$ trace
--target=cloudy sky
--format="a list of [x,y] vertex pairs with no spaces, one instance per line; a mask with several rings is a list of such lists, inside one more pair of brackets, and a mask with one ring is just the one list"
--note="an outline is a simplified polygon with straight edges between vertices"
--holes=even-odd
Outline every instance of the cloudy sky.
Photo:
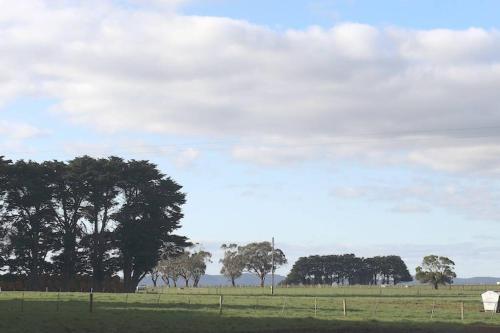
[[[350,252],[363,256],[401,254],[412,272],[423,256],[433,253],[454,258],[459,276],[500,276],[497,260],[500,254],[500,37],[497,1],[424,0],[420,1],[320,0],[29,0],[0,2],[0,152],[12,159],[68,159],[83,154],[152,160],[181,184],[188,195],[182,232],[214,253],[223,242],[245,242],[270,239],[273,235],[292,261],[302,255]],[[218,265],[213,263],[208,272],[218,273]],[[286,274],[291,265],[279,271]]]

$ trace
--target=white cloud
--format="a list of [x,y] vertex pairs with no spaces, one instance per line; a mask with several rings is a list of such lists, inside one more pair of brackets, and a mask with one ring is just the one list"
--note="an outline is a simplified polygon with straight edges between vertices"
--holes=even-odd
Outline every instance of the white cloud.
[[48,132],[29,124],[16,122],[4,121],[0,121],[0,136],[4,138],[9,141],[13,141],[17,142],[38,137],[42,135],[48,134]]
[[[60,101],[58,113],[74,122],[109,132],[135,130],[159,133],[245,138],[244,142],[233,149],[233,156],[267,165],[276,165],[320,157],[361,159],[381,163],[411,163],[449,172],[498,173],[500,141],[496,129],[484,130],[483,126],[499,124],[498,93],[500,86],[500,31],[474,28],[463,30],[410,30],[399,28],[379,28],[367,25],[345,23],[326,29],[317,27],[279,32],[243,21],[224,18],[189,16],[157,9],[163,4],[173,9],[180,1],[148,1],[132,10],[112,1],[80,2],[29,0],[18,2],[0,0],[0,50],[3,56],[0,60],[0,103],[25,94],[44,94]],[[480,128],[476,130],[450,131],[464,128]]]
[[192,148],[188,148],[178,153],[177,157],[175,159],[175,164],[179,167],[183,168],[187,167],[192,166],[195,161],[200,157],[200,151],[196,149]]
[[393,207],[392,210],[394,212],[406,214],[417,214],[426,213],[430,212],[430,208],[428,206],[416,203],[402,202]]
[[500,193],[497,189],[498,182],[482,182],[471,180],[453,178],[446,180],[434,181],[418,180],[405,184],[396,182],[385,184],[372,184],[364,186],[335,187],[331,192],[335,197],[346,199],[360,199],[385,202],[392,206],[391,211],[398,213],[428,213],[433,208],[445,209],[451,212],[458,213],[472,220],[483,220],[500,221]]

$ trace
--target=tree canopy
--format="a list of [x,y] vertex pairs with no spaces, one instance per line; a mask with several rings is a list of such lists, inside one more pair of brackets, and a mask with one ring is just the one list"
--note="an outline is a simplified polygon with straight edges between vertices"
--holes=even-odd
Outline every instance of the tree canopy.
[[326,255],[322,256],[316,255],[300,258],[296,261],[286,279],[285,283],[292,284],[302,284],[306,285],[315,284],[323,284],[327,285],[336,284],[385,284],[411,281],[412,278],[405,264],[399,256],[387,256],[383,257],[379,256],[371,258],[361,258],[357,257],[353,254],[344,254],[342,255]]
[[0,156],[0,269],[27,279],[27,288],[34,290],[42,288],[39,284],[43,276],[57,276],[62,282],[59,288],[70,289],[71,283],[76,277],[90,276],[94,290],[102,290],[107,279],[122,271],[125,291],[133,291],[141,279],[157,265],[164,248],[169,246],[182,247],[190,245],[186,238],[174,234],[183,218],[182,207],[186,200],[181,186],[158,170],[157,166],[147,161],[125,160],[118,157],[100,158],[82,156],[67,162],[49,161],[41,163],[21,160],[13,163]]
[[220,261],[222,267],[220,272],[230,281],[232,286],[235,287],[236,283],[235,284],[236,279],[241,276],[245,267],[245,262],[243,257],[238,251],[238,244],[222,244],[221,248],[224,252],[224,257]]
[[434,255],[429,255],[424,257],[421,265],[416,268],[416,278],[419,282],[424,283],[428,283],[432,285],[434,289],[438,289],[439,285],[453,284],[453,279],[456,278],[456,274],[454,270],[455,263],[450,259],[446,257]]
[[[238,249],[239,255],[241,255],[247,271],[254,273],[260,278],[260,286],[264,288],[265,279],[267,274],[275,271],[279,267],[287,263],[287,260],[282,250],[278,249],[273,249],[271,243],[267,241],[259,242],[250,243],[244,246],[240,246]],[[274,261],[274,267],[273,264],[273,259]]]

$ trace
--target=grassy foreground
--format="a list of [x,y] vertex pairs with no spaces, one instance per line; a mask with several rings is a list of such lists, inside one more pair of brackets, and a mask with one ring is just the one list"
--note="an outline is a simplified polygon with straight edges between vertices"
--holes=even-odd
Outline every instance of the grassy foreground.
[[[162,289],[142,294],[117,294],[93,293],[93,312],[90,314],[89,293],[0,292],[0,332],[203,332],[500,332],[500,314],[482,313],[481,292],[495,287],[465,287],[455,286],[435,291],[426,287],[400,288],[360,287],[328,288],[277,288],[275,296],[269,296],[269,289],[251,288],[224,288]],[[222,314],[220,314],[220,295],[223,296]],[[462,308],[465,317],[462,321]],[[344,316],[344,300],[346,311]]]

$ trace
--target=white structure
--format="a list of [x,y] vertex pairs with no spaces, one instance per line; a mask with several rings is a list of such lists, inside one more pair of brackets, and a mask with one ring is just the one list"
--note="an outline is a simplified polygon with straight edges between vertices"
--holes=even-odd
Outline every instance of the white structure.
[[147,285],[138,285],[136,288],[136,293],[138,292],[147,291]]
[[482,294],[482,299],[485,311],[489,311],[498,312],[499,308],[500,292],[492,291],[488,291]]

